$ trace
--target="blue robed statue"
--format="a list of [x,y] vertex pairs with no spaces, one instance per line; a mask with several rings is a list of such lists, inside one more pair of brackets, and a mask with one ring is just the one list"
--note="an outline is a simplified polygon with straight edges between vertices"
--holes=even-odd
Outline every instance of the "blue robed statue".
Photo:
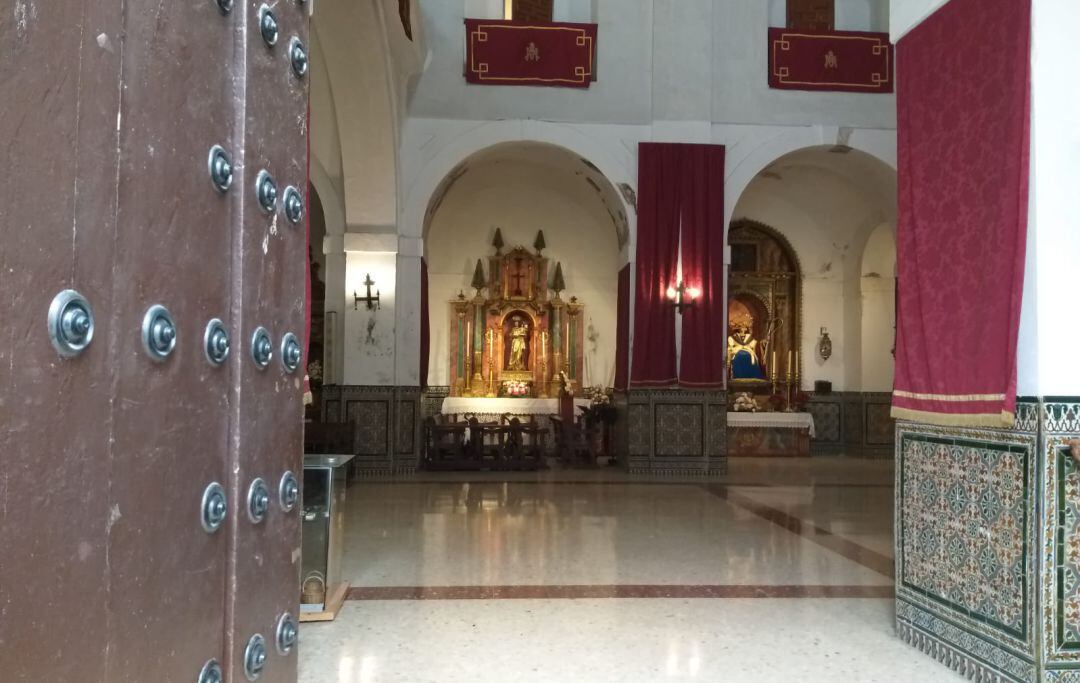
[[728,338],[728,346],[727,359],[732,379],[753,380],[765,380],[766,376],[764,358],[764,354],[758,341],[753,338],[752,318],[748,321],[741,321],[732,327],[732,334]]

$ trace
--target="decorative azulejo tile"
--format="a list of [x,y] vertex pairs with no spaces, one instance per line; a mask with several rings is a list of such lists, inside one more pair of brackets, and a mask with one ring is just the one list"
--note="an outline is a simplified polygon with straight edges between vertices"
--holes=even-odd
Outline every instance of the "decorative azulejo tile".
[[704,417],[702,404],[674,404],[658,403],[655,407],[655,431],[656,455],[660,457],[671,456],[703,456]]
[[[1013,431],[943,428],[905,423],[898,430],[898,448],[896,522],[898,627],[904,621],[899,606],[904,602],[970,635],[973,639],[967,644],[991,643],[1025,660],[1034,660],[1034,634],[1037,573],[1038,521],[1035,514],[1037,435]],[[986,665],[1001,671],[1000,664],[987,660]],[[1023,681],[1016,670],[1011,675]]]

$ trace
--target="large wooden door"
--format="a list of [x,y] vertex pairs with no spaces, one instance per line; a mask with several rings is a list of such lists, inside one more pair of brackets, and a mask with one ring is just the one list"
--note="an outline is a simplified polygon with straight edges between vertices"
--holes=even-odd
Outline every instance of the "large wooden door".
[[[299,515],[288,494],[290,475],[301,470],[302,365],[294,350],[304,337],[305,228],[290,186],[306,201],[307,5],[296,0],[248,1],[55,0],[14,3],[14,21],[0,21],[0,79],[8,93],[0,123],[7,168],[0,192],[0,674],[4,681],[199,681],[228,680],[292,681],[296,679],[296,647],[287,648],[288,625],[298,611]],[[232,176],[212,161],[215,145],[226,155]],[[265,367],[255,360],[259,350],[271,352]],[[258,180],[271,176],[277,193]]]

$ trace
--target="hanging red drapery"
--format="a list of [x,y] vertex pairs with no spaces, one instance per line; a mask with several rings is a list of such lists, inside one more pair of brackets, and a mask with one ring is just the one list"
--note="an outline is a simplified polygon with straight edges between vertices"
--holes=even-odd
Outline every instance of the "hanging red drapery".
[[302,402],[306,405],[312,402],[313,398],[308,371],[311,330],[312,306],[311,259],[311,237],[310,214],[311,199],[310,164],[311,154],[310,150],[311,130],[311,108],[309,100],[306,113],[307,121],[307,132],[306,181],[304,187],[306,198],[304,216],[306,240],[305,260],[305,326],[303,348],[303,398]]
[[[639,145],[639,191],[636,289],[635,294],[633,355],[630,386],[637,387],[677,385],[696,388],[722,388],[725,384],[723,330],[726,305],[724,298],[724,147],[719,145],[664,143],[643,143]],[[684,309],[682,323],[682,361],[678,373],[675,366],[675,308],[665,295],[668,288],[679,285],[677,271],[681,232],[683,285],[700,291],[692,307]]]
[[640,143],[639,148],[638,198],[638,221],[634,317],[634,336],[630,387],[674,386],[677,382],[675,355],[675,310],[666,298],[665,291],[676,279],[679,232],[679,186],[681,175],[679,145],[659,143]]
[[430,346],[430,323],[428,266],[425,259],[421,257],[420,264],[420,346],[419,371],[419,380],[421,388],[428,388],[428,377]]
[[723,329],[726,308],[724,254],[725,249],[724,198],[725,149],[722,145],[689,144],[680,146],[683,176],[680,184],[682,280],[686,287],[699,290],[700,294],[694,306],[683,309],[679,385],[691,388],[724,388],[726,379]]
[[1024,273],[1029,171],[1030,45],[1031,0],[952,0],[898,42],[898,138],[899,192],[897,345],[892,414],[896,417],[946,425],[1012,426],[1015,406],[1017,343]]
[[614,383],[614,388],[623,390],[628,388],[629,363],[630,273],[631,268],[629,263],[618,272],[617,301],[616,345]]

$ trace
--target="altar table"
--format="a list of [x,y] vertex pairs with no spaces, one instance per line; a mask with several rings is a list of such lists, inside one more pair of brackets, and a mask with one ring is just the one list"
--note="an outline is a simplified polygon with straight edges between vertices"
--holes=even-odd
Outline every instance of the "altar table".
[[[493,398],[471,397],[448,397],[443,400],[441,411],[442,415],[454,415],[463,416],[467,414],[474,415],[482,421],[496,420],[504,414],[519,418],[537,415],[557,415],[559,411],[559,400],[555,398]],[[590,399],[574,398],[575,414],[580,414],[580,407],[590,406]]]
[[728,456],[808,456],[810,452],[810,440],[815,434],[813,417],[810,413],[798,412],[761,412],[757,413],[743,412],[729,412],[727,416]]

